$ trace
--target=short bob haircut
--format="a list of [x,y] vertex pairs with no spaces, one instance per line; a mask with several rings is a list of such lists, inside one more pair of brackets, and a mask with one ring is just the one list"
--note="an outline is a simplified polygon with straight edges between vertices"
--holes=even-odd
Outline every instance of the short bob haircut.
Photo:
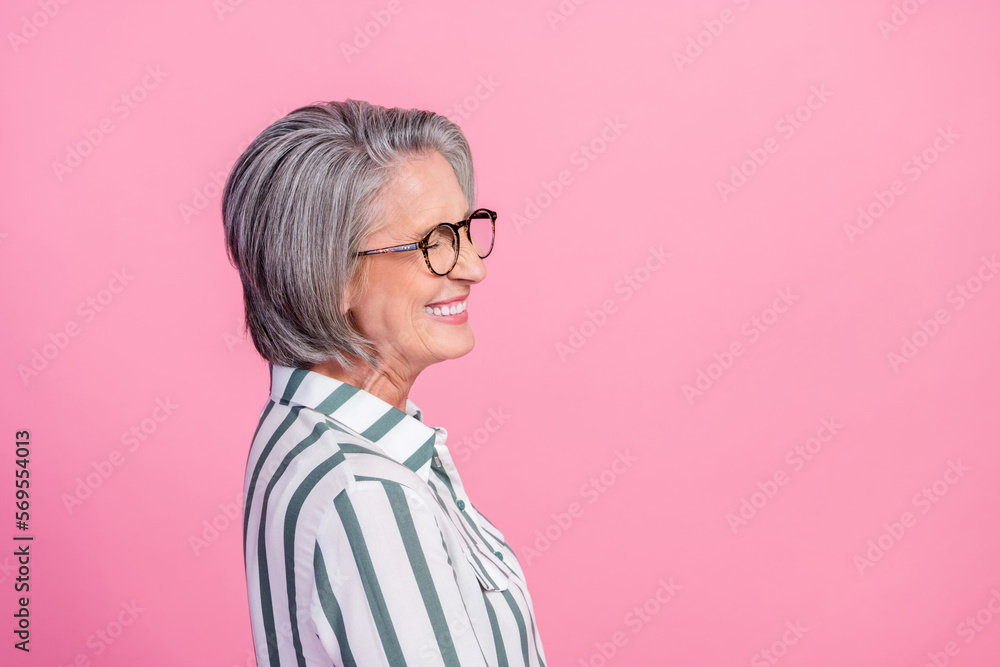
[[260,356],[274,364],[303,369],[331,359],[348,368],[357,358],[375,368],[379,356],[342,307],[345,290],[358,275],[362,263],[357,255],[368,237],[385,224],[382,192],[411,160],[439,152],[452,167],[471,210],[476,196],[470,147],[461,130],[447,118],[436,113],[414,109],[386,108],[361,101],[317,103],[297,109],[265,129],[245,150],[228,176],[221,203],[228,257],[240,275],[244,292],[246,327]]

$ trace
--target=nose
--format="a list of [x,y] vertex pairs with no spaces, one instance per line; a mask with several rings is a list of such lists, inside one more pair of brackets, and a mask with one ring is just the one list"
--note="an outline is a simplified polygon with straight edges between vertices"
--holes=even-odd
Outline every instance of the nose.
[[448,274],[450,278],[461,280],[465,280],[475,283],[481,282],[487,276],[487,271],[484,260],[478,256],[470,242],[465,238],[461,244],[458,261],[452,271]]

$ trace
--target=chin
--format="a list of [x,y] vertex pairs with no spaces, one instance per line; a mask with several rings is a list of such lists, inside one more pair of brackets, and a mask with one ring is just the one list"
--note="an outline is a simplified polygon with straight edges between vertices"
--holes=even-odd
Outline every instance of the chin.
[[475,345],[475,337],[470,330],[467,336],[460,337],[456,336],[454,341],[449,341],[450,344],[441,348],[441,355],[442,359],[457,359],[471,352]]

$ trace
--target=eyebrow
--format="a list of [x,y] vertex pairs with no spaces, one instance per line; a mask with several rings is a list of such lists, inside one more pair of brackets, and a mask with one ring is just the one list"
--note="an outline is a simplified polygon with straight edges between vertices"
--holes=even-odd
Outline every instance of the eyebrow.
[[471,215],[476,209],[468,207],[462,219],[454,222],[450,221],[439,221],[428,226],[423,233],[416,237],[418,241],[428,234],[435,228],[441,224],[447,222],[451,224],[455,224],[458,222],[463,222],[469,219]]

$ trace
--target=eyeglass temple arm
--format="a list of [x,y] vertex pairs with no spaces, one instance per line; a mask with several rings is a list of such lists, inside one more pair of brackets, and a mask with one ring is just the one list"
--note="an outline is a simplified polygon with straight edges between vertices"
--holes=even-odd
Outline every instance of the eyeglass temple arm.
[[404,245],[358,252],[359,256],[364,255],[381,254],[385,253],[400,252],[415,250],[421,247],[419,243],[413,243]]

